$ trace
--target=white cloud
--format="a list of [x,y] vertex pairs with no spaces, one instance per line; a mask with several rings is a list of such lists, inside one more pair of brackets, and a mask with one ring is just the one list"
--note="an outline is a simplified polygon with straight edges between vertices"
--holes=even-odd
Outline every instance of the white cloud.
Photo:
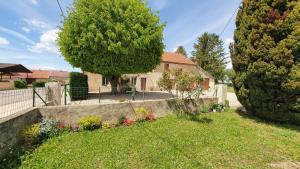
[[32,29],[38,30],[43,32],[47,31],[51,29],[54,29],[52,28],[54,27],[49,24],[40,20],[36,19],[24,19],[24,21],[27,25],[29,27]]
[[37,0],[29,0],[29,2],[35,5],[39,4],[38,3]]
[[9,43],[10,42],[6,39],[2,37],[0,37],[0,46],[8,45]]
[[7,33],[20,39],[32,45],[36,43],[22,34],[12,30],[5,28],[1,26],[0,27],[0,33],[1,31]]
[[30,29],[26,27],[23,27],[21,28],[24,32],[29,33],[31,30]]
[[59,54],[59,52],[56,41],[58,35],[57,34],[59,30],[58,29],[55,29],[47,31],[41,35],[40,40],[39,42],[29,48],[29,51],[36,53],[40,53],[47,52],[52,53]]

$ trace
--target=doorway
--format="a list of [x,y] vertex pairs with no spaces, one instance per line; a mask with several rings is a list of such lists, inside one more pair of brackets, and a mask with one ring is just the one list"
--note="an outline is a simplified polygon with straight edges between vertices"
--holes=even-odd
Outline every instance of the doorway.
[[141,90],[144,91],[146,90],[146,85],[147,79],[145,78],[141,78]]

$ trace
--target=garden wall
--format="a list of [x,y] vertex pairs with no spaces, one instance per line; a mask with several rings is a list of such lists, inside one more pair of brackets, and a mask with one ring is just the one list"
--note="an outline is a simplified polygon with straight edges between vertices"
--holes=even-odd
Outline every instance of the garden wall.
[[38,122],[41,117],[38,109],[31,109],[29,110],[20,112],[10,116],[3,118],[0,119],[0,160],[9,150],[9,148],[13,147],[19,143],[20,139],[21,139],[20,134],[22,130],[26,127],[35,123]]
[[[78,120],[83,117],[90,115],[97,115],[101,117],[103,121],[108,121],[111,123],[118,123],[118,119],[121,115],[125,115],[128,117],[134,118],[134,109],[136,108],[143,107],[149,110],[150,109],[155,113],[156,117],[162,117],[172,113],[176,108],[176,102],[173,98],[169,100],[163,100],[151,101],[128,103],[103,104],[99,105],[82,105],[60,106],[52,106],[35,109],[18,113],[5,118],[0,119],[0,159],[5,156],[10,148],[16,146],[21,139],[20,133],[24,128],[37,122],[42,118],[46,118],[57,121],[72,125],[77,124]],[[192,111],[201,106],[219,102],[218,101],[218,98],[204,98],[197,101],[190,101],[185,103],[183,107]]]
[[[118,123],[118,119],[123,115],[125,115],[130,118],[134,118],[134,109],[138,108],[143,107],[154,112],[157,117],[162,117],[167,115],[173,112],[176,108],[175,99],[168,99],[170,100],[147,101],[143,102],[125,103],[106,104],[96,105],[80,105],[64,106],[60,106],[40,108],[39,110],[42,116],[55,121],[59,121],[71,125],[77,124],[79,119],[86,116],[91,115],[96,115],[100,116],[103,121],[108,121],[113,124]],[[191,101],[186,103],[185,107],[191,111],[193,111],[197,108],[202,105],[208,105],[212,103],[217,103],[219,99],[215,98],[204,98],[197,101]]]

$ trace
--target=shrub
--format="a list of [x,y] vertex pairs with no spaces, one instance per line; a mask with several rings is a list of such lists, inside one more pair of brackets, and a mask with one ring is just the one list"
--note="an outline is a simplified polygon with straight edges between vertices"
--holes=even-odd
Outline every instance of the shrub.
[[14,87],[18,89],[23,89],[27,88],[27,82],[22,80],[18,80],[14,81]]
[[130,119],[129,118],[125,118],[123,122],[123,125],[128,126],[134,125],[133,124],[134,122]]
[[146,109],[142,107],[138,108],[136,108],[135,111],[136,121],[145,121],[146,117],[148,113]]
[[81,73],[75,72],[71,72],[70,75],[70,94],[71,100],[86,100],[88,97],[88,87],[87,76]]
[[22,130],[21,134],[25,142],[25,144],[30,145],[36,144],[39,140],[40,132],[40,124],[38,123],[27,127],[23,130]]
[[235,75],[233,79],[233,84],[238,98],[241,103],[247,110],[255,115],[264,119],[281,122],[290,122],[295,123],[294,118],[296,114],[300,114],[299,98],[300,92],[300,62],[299,55],[300,57],[299,33],[300,29],[299,25],[300,19],[299,15],[300,11],[300,5],[299,0],[291,0],[277,1],[273,0],[267,1],[247,0],[240,9],[236,20],[235,43],[231,45],[230,49],[231,53],[231,58]]
[[214,112],[224,112],[226,109],[225,105],[216,103],[215,103],[210,106],[210,110]]
[[155,114],[151,111],[150,110],[146,116],[146,121],[154,121],[155,119]]
[[80,128],[84,129],[85,130],[92,130],[99,129],[101,126],[101,118],[98,116],[86,116],[88,117],[84,117],[79,120],[79,124]]
[[59,128],[57,127],[57,123],[54,121],[47,119],[43,119],[41,123],[40,124],[40,133],[41,139],[46,139],[51,138],[58,135],[59,133]]
[[46,82],[42,81],[36,81],[35,83],[34,81],[32,85],[35,87],[45,87]]
[[106,121],[102,123],[102,127],[103,129],[107,129],[111,128],[111,126],[109,122],[107,121]]
[[126,118],[126,116],[125,115],[121,115],[118,120],[119,121],[119,125],[123,125],[124,121]]

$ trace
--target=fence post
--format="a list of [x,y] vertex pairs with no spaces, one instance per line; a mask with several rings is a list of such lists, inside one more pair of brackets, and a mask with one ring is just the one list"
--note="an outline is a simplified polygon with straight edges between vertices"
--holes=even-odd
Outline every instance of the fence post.
[[101,95],[100,91],[101,93],[101,88],[99,86],[99,95],[98,93],[99,105],[101,102]]
[[67,84],[65,84],[64,87],[64,105],[67,105]]
[[35,88],[34,84],[32,89],[33,93],[32,91],[33,96],[33,107],[35,107]]

